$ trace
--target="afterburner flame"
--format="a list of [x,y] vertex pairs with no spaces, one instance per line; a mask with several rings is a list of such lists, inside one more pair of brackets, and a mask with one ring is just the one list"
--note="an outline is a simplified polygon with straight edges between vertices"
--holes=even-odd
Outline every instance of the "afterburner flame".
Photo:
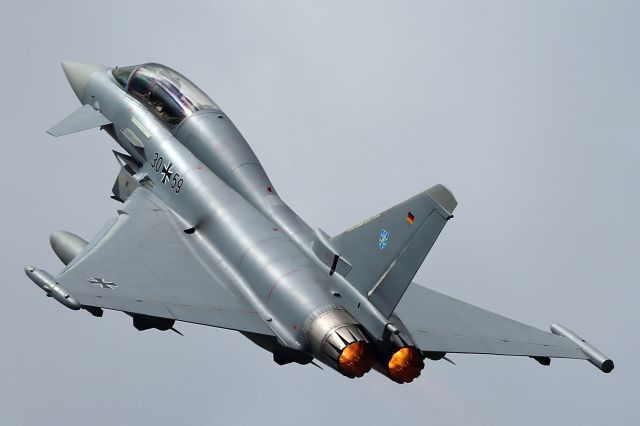
[[357,341],[351,343],[344,348],[338,360],[338,368],[341,373],[350,378],[362,377],[366,373],[372,369],[373,359],[371,352],[367,343],[363,341]]
[[403,347],[393,354],[388,364],[388,372],[391,379],[398,383],[408,383],[419,377],[424,366],[423,356],[420,350],[414,347]]

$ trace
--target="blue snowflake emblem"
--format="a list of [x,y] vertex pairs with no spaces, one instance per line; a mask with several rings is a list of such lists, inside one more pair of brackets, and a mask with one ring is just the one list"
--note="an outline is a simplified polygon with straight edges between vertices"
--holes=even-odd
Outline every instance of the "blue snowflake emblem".
[[378,245],[381,250],[385,248],[388,242],[390,233],[384,229],[382,229],[380,233],[378,244]]

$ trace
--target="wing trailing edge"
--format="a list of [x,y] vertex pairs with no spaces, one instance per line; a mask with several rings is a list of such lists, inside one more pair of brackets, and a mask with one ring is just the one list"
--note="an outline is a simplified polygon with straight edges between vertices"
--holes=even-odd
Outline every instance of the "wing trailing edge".
[[410,333],[416,344],[424,353],[438,354],[455,353],[500,355],[511,356],[529,356],[544,365],[549,365],[551,358],[563,358],[588,360],[603,372],[608,373],[614,369],[613,361],[566,327],[553,324],[549,333],[478,307],[413,283],[407,289],[407,295],[398,305],[394,313],[402,322]]

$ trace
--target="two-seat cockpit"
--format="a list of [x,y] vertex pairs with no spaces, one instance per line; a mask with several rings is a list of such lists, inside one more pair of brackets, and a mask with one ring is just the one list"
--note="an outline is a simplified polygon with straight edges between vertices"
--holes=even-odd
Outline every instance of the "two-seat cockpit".
[[116,81],[131,95],[142,103],[157,117],[170,128],[174,128],[186,118],[199,111],[206,110],[219,110],[218,106],[201,90],[189,80],[177,72],[165,66],[158,64],[150,63],[141,65],[113,69],[112,74]]

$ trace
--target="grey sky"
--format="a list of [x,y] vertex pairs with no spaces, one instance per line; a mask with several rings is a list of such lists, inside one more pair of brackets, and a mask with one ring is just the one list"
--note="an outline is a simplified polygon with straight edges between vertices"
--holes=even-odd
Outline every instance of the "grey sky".
[[[457,425],[632,424],[637,421],[638,335],[640,204],[637,187],[640,176],[640,3],[636,1],[248,2],[41,2],[6,3],[0,18],[3,154],[2,265],[5,293],[0,306],[4,337],[0,354],[0,410],[3,424],[99,424],[403,424]],[[118,169],[110,151],[117,146],[103,133],[91,131],[55,140],[43,132],[79,105],[58,64],[63,60],[122,65],[153,61],[169,64],[194,80],[229,114],[258,155],[281,195],[308,223],[333,234],[430,186],[442,182],[455,193],[460,205],[415,280],[450,295],[545,329],[552,321],[564,324],[586,337],[616,361],[616,371],[606,376],[586,362],[557,360],[545,369],[530,359],[452,355],[457,364],[429,363],[415,384],[399,386],[374,373],[353,382],[335,373],[302,366],[277,367],[268,354],[235,333],[192,325],[180,325],[184,339],[172,333],[136,332],[125,315],[108,311],[102,319],[67,310],[49,299],[26,278],[22,268],[29,262],[56,273],[62,267],[48,245],[49,231],[62,228],[90,239],[119,206],[108,197]]]

